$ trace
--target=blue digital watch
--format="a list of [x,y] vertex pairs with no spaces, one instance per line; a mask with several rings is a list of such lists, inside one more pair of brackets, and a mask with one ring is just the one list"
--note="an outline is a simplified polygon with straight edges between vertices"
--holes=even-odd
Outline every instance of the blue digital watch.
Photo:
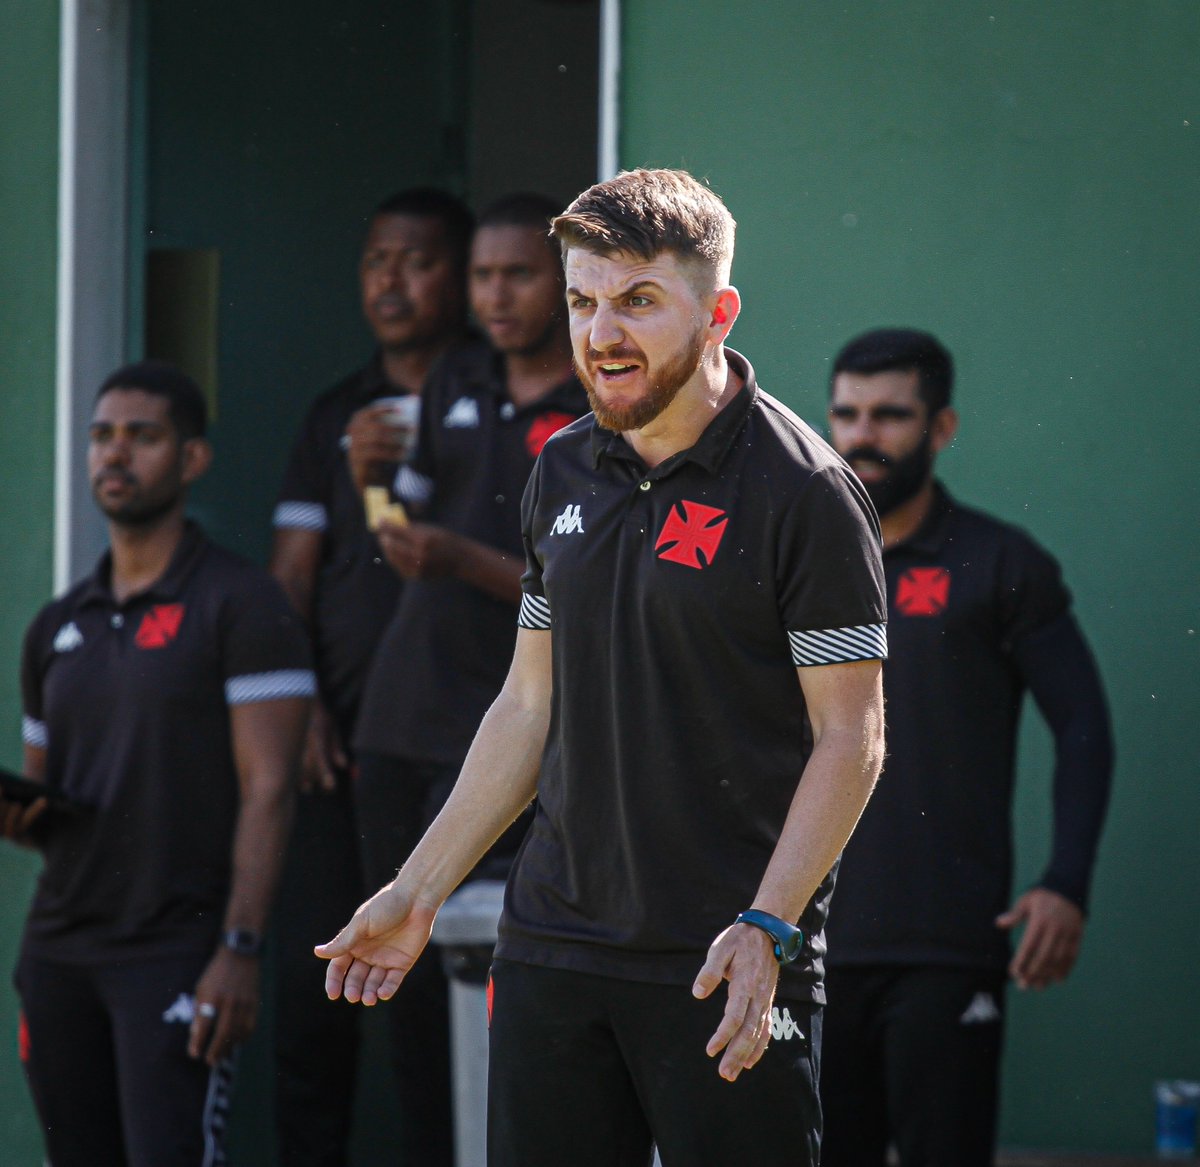
[[805,938],[801,929],[772,914],[756,909],[750,909],[739,914],[735,920],[736,924],[745,924],[757,928],[767,934],[774,943],[774,955],[780,965],[788,964],[796,960],[802,952]]

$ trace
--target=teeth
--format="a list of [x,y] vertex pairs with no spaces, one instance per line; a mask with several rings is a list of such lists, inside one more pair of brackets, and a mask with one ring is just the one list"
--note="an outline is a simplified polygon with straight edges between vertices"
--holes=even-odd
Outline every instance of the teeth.
[[612,372],[619,371],[631,368],[631,366],[620,364],[601,364],[600,368],[606,371]]

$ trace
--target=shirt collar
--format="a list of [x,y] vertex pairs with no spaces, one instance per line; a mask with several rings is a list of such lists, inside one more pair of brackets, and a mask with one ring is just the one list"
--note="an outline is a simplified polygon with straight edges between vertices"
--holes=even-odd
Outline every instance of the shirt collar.
[[[190,519],[185,522],[184,531],[165,572],[146,589],[128,598],[124,606],[136,600],[148,599],[169,600],[180,595],[202,552],[208,545],[209,540],[197,523]],[[117,606],[111,590],[112,549],[102,555],[79,598],[79,606],[98,604]]]
[[[693,446],[668,458],[650,473],[650,477],[663,477],[685,462],[693,462],[713,474],[717,473],[721,463],[741,431],[759,393],[753,368],[745,357],[726,346],[725,355],[731,370],[743,380],[742,388],[709,423]],[[642,464],[640,459],[622,435],[602,428],[592,419],[592,450],[594,467],[598,469],[602,456],[608,456]]]
[[936,555],[946,542],[948,531],[948,521],[954,506],[954,501],[941,483],[935,479],[933,497],[929,511],[916,531],[904,541],[886,550],[885,555],[911,550],[928,555]]
[[541,396],[521,406],[512,402],[508,392],[504,359],[503,354],[483,340],[466,352],[460,376],[464,391],[493,396],[499,404],[512,404],[516,414],[556,407],[575,413],[579,411],[583,387],[573,372]]

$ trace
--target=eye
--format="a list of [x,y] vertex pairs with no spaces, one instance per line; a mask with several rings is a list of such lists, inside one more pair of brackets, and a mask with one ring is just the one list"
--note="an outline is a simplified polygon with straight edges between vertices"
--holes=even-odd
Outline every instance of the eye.
[[585,310],[593,306],[594,302],[589,298],[577,295],[568,298],[568,303],[570,308],[576,310]]
[[653,302],[651,298],[643,294],[635,294],[629,298],[629,304],[633,307],[643,307],[651,305]]

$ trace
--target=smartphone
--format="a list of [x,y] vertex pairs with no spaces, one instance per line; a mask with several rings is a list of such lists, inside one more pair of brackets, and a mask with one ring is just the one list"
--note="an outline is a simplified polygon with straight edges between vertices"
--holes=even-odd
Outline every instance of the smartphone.
[[9,801],[28,806],[39,798],[46,798],[48,802],[48,809],[57,813],[78,814],[88,809],[84,804],[75,801],[49,788],[45,784],[18,775],[0,767],[0,796]]

